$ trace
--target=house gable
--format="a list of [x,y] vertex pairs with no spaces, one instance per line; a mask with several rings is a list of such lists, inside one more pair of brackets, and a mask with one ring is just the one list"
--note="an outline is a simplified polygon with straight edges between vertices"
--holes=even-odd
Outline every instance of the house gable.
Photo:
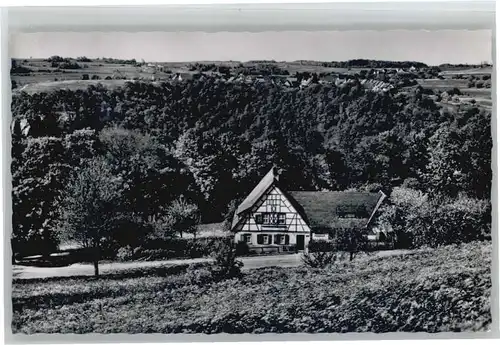
[[[246,211],[245,214],[240,216],[241,220],[234,225],[233,231],[271,231],[300,232],[309,233],[310,229],[300,211],[296,209],[280,188],[276,184],[272,184],[260,197],[251,208]],[[281,219],[271,219],[274,217],[281,217]]]

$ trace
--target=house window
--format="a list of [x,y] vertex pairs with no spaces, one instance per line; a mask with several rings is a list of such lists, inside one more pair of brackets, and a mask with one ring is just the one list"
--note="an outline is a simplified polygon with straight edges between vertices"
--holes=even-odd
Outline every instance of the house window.
[[285,224],[286,220],[286,214],[284,213],[279,213],[278,216],[278,224],[283,225]]
[[347,204],[345,205],[341,205],[337,206],[336,211],[337,215],[341,218],[367,218],[368,216],[366,208],[364,205],[351,205]]
[[263,222],[263,215],[261,214],[255,214],[255,220],[256,224],[262,224]]
[[270,215],[269,213],[265,213],[264,215],[263,213],[263,224],[270,224]]
[[276,234],[274,237],[274,244],[284,245],[289,244],[289,235],[283,234]]
[[263,224],[266,225],[285,225],[286,223],[286,214],[284,213],[264,213],[263,216]]
[[263,234],[259,234],[258,236],[257,234],[257,243],[260,244],[272,244],[272,235]]
[[252,238],[251,234],[243,234],[242,237],[242,241],[248,243],[246,244],[251,244],[252,242]]
[[268,235],[263,235],[263,244],[269,244],[270,236]]
[[279,195],[269,195],[267,201],[267,205],[272,206],[277,206],[279,203]]
[[277,212],[279,211],[280,203],[279,195],[269,195],[266,204],[267,202],[267,211],[270,212]]

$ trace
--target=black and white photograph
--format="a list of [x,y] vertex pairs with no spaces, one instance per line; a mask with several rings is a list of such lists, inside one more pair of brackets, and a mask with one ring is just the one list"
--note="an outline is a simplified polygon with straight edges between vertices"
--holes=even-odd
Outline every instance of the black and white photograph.
[[361,30],[173,31],[48,31],[12,32],[9,36],[11,103],[10,133],[11,233],[4,233],[11,255],[11,330],[13,334],[229,334],[422,333],[463,332],[488,333],[499,326],[492,324],[492,176],[492,124],[494,79],[493,30],[412,29]]

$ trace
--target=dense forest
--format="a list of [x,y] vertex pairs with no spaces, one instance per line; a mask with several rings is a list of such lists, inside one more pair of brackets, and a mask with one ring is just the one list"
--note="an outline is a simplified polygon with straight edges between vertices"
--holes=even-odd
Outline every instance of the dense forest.
[[[61,201],[67,187],[88,161],[97,158],[105,160],[124,215],[120,221],[136,231],[140,231],[163,217],[170,204],[182,198],[197,206],[203,222],[219,222],[228,218],[236,202],[247,194],[272,165],[282,168],[284,182],[290,190],[381,190],[389,195],[394,191],[409,190],[424,194],[440,205],[445,198],[451,206],[464,198],[480,206],[481,217],[488,214],[491,183],[491,113],[478,106],[466,105],[452,108],[435,103],[420,86],[406,92],[380,93],[367,90],[357,82],[341,86],[317,84],[303,89],[284,88],[268,82],[251,84],[229,83],[214,77],[161,84],[130,82],[121,88],[107,89],[99,85],[76,91],[62,90],[49,93],[15,93],[12,102],[13,124],[12,129],[13,235],[15,251],[28,253],[57,242],[57,228],[61,213]],[[384,217],[394,222],[395,212]],[[487,215],[485,224],[492,221]]]

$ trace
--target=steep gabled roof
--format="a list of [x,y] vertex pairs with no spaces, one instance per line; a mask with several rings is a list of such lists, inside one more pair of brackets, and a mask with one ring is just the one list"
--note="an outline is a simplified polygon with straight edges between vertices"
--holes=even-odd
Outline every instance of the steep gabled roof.
[[262,196],[273,184],[277,182],[277,176],[274,166],[268,172],[243,201],[238,207],[234,215],[231,228],[234,228],[238,223],[240,219],[240,214],[253,207],[254,205]]
[[[301,210],[304,214],[307,222],[311,228],[332,228],[338,223],[344,223],[348,227],[348,223],[359,223],[355,226],[363,225],[364,226],[368,225],[376,211],[385,197],[384,193],[353,192],[325,191],[327,192],[307,191],[291,191],[287,193],[300,205]],[[344,220],[341,216],[349,213],[355,214],[356,221],[348,218]]]
[[253,206],[258,199],[263,195],[273,183],[277,182],[276,176],[274,167],[269,170],[269,171],[256,186],[251,192],[244,200],[239,206],[235,214],[240,214]]

